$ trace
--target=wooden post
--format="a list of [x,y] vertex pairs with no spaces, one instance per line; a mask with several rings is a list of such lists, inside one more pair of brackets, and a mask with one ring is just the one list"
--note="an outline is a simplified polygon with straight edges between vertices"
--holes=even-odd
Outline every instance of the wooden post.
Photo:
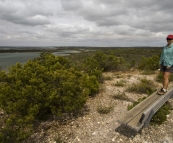
[[146,121],[143,126],[144,127],[148,127],[149,124],[154,114],[155,114],[153,109],[152,109]]

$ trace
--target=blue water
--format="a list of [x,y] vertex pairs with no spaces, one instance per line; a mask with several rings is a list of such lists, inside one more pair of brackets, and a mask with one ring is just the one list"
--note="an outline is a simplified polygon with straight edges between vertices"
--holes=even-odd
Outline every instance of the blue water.
[[[16,64],[17,62],[22,63],[24,63],[37,57],[39,57],[40,53],[38,52],[39,53],[33,52],[29,52],[25,53],[0,53],[0,65],[1,69],[7,71],[9,66]],[[66,56],[71,54],[72,53],[80,53],[80,51],[66,50],[64,50],[60,52],[54,52],[53,54],[57,56]]]

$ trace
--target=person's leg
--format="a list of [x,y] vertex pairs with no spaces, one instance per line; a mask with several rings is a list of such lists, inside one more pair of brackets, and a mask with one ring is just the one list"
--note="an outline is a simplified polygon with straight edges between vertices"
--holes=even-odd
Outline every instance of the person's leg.
[[169,82],[170,72],[162,72],[163,77],[162,81],[163,80],[162,82],[163,86],[157,93],[160,95],[164,95],[167,91],[168,86]]
[[169,82],[170,72],[164,72],[163,75],[163,88],[167,90]]
[[161,65],[160,69],[162,73],[163,78],[162,81],[163,86],[158,92],[159,95],[164,95],[166,92],[168,88],[170,75],[173,71],[173,66],[171,66],[168,70],[165,66]]

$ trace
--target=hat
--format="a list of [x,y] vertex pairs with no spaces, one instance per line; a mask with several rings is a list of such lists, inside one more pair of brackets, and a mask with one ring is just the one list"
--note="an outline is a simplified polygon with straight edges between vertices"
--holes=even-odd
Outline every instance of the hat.
[[172,39],[173,39],[173,35],[168,35],[167,38]]

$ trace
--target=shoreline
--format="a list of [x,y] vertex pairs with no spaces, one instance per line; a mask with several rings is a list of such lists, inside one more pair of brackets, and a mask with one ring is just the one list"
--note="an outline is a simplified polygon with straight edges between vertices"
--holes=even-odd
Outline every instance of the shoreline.
[[73,50],[76,51],[74,50],[81,51],[96,50],[100,50],[115,49],[141,49],[139,48],[144,49],[149,49],[162,48],[164,47],[143,47],[139,46],[129,47],[83,47],[85,46],[77,47],[55,47],[51,48],[47,47],[48,48],[40,47],[1,47],[0,45],[0,53],[12,53],[21,52],[19,53],[28,52],[60,52],[65,50],[69,51]]

